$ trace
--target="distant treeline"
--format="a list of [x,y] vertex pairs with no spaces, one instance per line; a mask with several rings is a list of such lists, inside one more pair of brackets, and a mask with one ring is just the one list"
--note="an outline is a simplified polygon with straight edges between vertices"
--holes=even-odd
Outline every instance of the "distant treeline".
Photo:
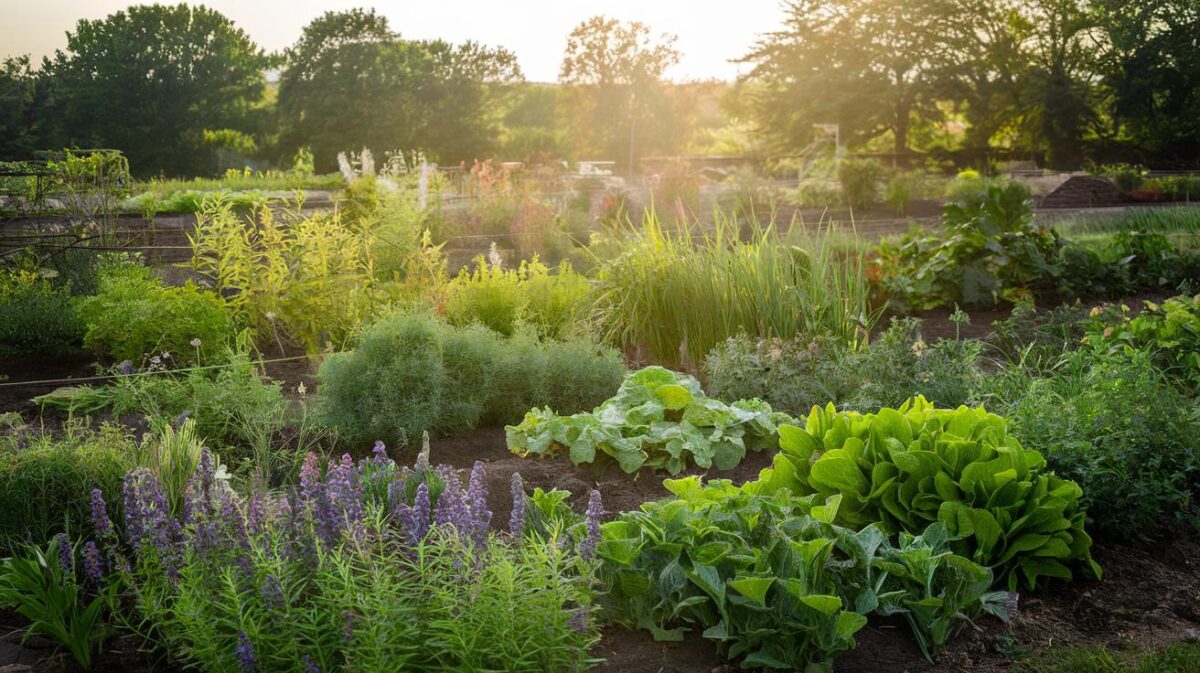
[[768,27],[746,55],[747,75],[737,82],[669,83],[665,77],[679,58],[672,36],[654,33],[647,26],[594,16],[568,35],[558,84],[526,83],[513,53],[500,47],[402,38],[373,10],[332,11],[308,23],[297,43],[280,53],[266,53],[221,13],[199,6],[134,6],[97,21],[80,20],[64,48],[38,64],[14,55],[0,62],[0,159],[30,159],[38,150],[101,147],[123,150],[137,175],[193,176],[245,165],[286,166],[301,147],[312,151],[318,172],[334,170],[337,152],[368,147],[379,157],[391,150],[419,151],[444,165],[487,159],[571,158],[616,160],[622,167],[651,154],[713,153],[779,157],[795,154],[813,142],[815,125],[838,124],[843,142],[856,149],[923,154],[948,163],[980,165],[998,156],[1025,158],[1057,169],[1118,160],[1160,167],[1196,166],[1200,151],[1200,2],[1187,0],[788,0],[785,25]]

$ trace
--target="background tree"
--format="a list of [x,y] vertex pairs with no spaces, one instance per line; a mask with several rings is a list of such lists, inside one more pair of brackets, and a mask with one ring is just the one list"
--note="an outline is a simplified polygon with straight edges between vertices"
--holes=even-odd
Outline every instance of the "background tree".
[[1029,19],[1021,13],[1022,0],[940,0],[928,4],[938,38],[931,41],[937,96],[951,102],[961,113],[966,123],[962,144],[969,164],[983,165],[996,144],[998,134],[1010,127],[1019,116],[1021,108],[1020,96],[1025,64],[1022,48],[1035,30]]
[[1111,98],[1111,115],[1114,132],[1130,150],[1128,160],[1146,162],[1157,156],[1174,165],[1193,164],[1200,153],[1200,4],[1192,0],[1160,0],[1156,2],[1137,0],[1100,0],[1095,15],[1107,46],[1101,65],[1103,87]]
[[1044,163],[1052,168],[1077,169],[1083,161],[1085,139],[1094,136],[1099,126],[1099,100],[1096,96],[1098,80],[1098,57],[1102,50],[1095,28],[1095,19],[1082,0],[1032,0],[1024,4],[1026,15],[1033,30],[1022,45],[1023,59],[1026,65],[1022,85],[1023,128],[1029,149],[1044,156]]
[[49,78],[42,73],[33,70],[27,56],[7,58],[0,62],[0,160],[14,160],[31,158],[33,152],[51,140],[55,129],[51,123],[52,113],[49,102]]
[[470,43],[457,46],[441,41],[406,41],[390,30],[387,19],[373,12],[357,9],[343,12],[329,12],[307,25],[298,43],[287,51],[280,83],[278,105],[283,133],[281,148],[285,155],[306,144],[312,148],[319,170],[332,170],[338,152],[367,147],[379,155],[388,150],[423,150],[434,159],[447,163],[468,160],[490,153],[496,136],[496,115],[491,114],[490,96],[497,90],[522,78],[513,53]]
[[668,151],[681,146],[680,132],[671,124],[677,112],[664,81],[666,71],[677,63],[680,55],[674,46],[675,36],[653,34],[647,25],[636,22],[622,22],[597,15],[578,25],[569,35],[560,73],[560,82],[564,87],[562,113],[578,155],[615,160],[628,169],[632,143],[633,161],[650,152]]
[[194,175],[212,171],[211,152],[204,151],[204,130],[228,130],[242,133],[253,130],[254,106],[262,99],[265,85],[263,73],[270,60],[246,35],[216,10],[182,5],[135,6],[94,21],[82,20],[67,37],[67,50],[57,52],[53,65],[54,82],[63,108],[65,141],[76,146],[122,149],[136,174]]
[[813,123],[840,123],[843,138],[854,144],[890,134],[895,153],[909,151],[909,134],[915,115],[936,116],[933,58],[936,41],[936,16],[927,1],[897,2],[890,0],[787,0],[784,29],[765,34],[743,60],[755,65],[748,77],[753,85],[742,89],[754,97],[749,109],[755,110],[757,125],[774,140],[777,147],[793,149],[804,146],[811,140]]

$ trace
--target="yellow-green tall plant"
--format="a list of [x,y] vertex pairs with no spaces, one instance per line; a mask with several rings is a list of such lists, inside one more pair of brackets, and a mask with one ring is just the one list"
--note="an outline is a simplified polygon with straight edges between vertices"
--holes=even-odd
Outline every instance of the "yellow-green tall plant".
[[847,251],[829,235],[814,235],[793,227],[790,234],[780,234],[773,226],[755,227],[743,241],[737,225],[718,212],[713,230],[702,234],[684,229],[665,229],[651,211],[640,228],[627,234],[616,257],[602,262],[592,313],[609,340],[642,350],[653,361],[672,366],[696,367],[712,347],[741,332],[753,337],[792,337],[798,334],[828,334],[855,348],[863,342],[876,315],[871,310],[863,264],[852,247]]
[[371,230],[354,222],[346,222],[336,213],[322,213],[306,217],[297,215],[278,220],[269,207],[258,208],[247,222],[237,215],[230,204],[218,200],[206,203],[198,217],[197,229],[189,238],[193,248],[192,268],[213,280],[215,286],[243,322],[255,330],[256,342],[276,342],[282,350],[284,340],[302,343],[311,353],[322,349],[328,344],[341,345],[365,319],[373,316],[388,299],[376,278],[370,251],[374,241]]

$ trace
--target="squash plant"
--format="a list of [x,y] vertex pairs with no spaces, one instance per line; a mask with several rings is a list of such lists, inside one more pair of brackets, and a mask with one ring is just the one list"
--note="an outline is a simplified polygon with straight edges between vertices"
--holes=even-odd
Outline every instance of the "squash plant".
[[831,670],[832,657],[855,646],[854,634],[865,625],[867,613],[906,615],[926,654],[945,642],[955,625],[960,625],[986,607],[1002,605],[987,591],[993,578],[989,570],[944,550],[945,531],[941,524],[934,524],[923,538],[908,536],[900,549],[892,546],[878,526],[856,531],[833,525],[841,498],[834,495],[819,505],[816,496],[796,497],[781,489],[768,494],[762,481],[735,488],[727,479],[703,483],[696,477],[663,482],[678,498],[642,505],[642,509],[605,524],[599,550],[605,587],[614,612],[630,624],[649,630],[659,640],[680,640],[688,629],[701,629],[705,638],[715,641],[723,653],[743,666],[816,673]]
[[1087,575],[1098,578],[1101,570],[1090,555],[1091,539],[1084,530],[1085,511],[1078,505],[1082,492],[1078,485],[1043,470],[1047,462],[1040,453],[1025,449],[1007,433],[1005,420],[980,408],[937,409],[920,396],[895,409],[885,408],[873,415],[837,411],[832,405],[812,410],[804,427],[781,425],[781,451],[761,478],[769,490],[786,489],[795,493],[842,497],[837,522],[853,528],[878,522],[888,534],[919,533],[936,521],[945,524],[953,552],[993,569],[997,579],[1013,590],[1022,581],[1032,589],[1042,577],[1073,578],[1072,566],[1080,566]]
[[740,401],[729,404],[705,396],[696,378],[659,367],[649,367],[627,376],[616,395],[589,413],[560,416],[548,408],[531,410],[519,425],[506,427],[508,448],[519,456],[551,456],[566,451],[574,464],[593,463],[600,457],[612,458],[626,473],[634,473],[645,466],[677,474],[693,463],[702,468],[730,469],[739,464],[748,450],[778,448],[777,422],[789,418],[772,412],[770,406],[758,400]]

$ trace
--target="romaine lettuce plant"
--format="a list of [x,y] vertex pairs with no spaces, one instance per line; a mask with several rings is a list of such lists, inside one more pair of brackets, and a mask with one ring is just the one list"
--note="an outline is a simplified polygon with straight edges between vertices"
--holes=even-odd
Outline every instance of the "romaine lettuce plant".
[[741,462],[747,451],[779,447],[776,421],[787,418],[772,412],[770,406],[758,400],[742,401],[727,404],[706,396],[695,378],[659,367],[649,367],[627,376],[616,395],[589,413],[561,417],[548,408],[531,410],[519,425],[507,427],[508,449],[520,456],[551,456],[566,451],[574,464],[594,463],[599,455],[611,458],[627,473],[633,473],[646,466],[678,474],[691,463],[703,468],[731,469]]
[[1072,566],[1081,567],[1088,576],[1099,577],[1100,569],[1090,556],[1091,539],[1084,529],[1085,513],[1078,503],[1082,493],[1078,485],[1043,470],[1047,462],[1039,452],[1024,449],[1016,439],[1008,435],[1005,420],[980,408],[938,409],[919,396],[894,409],[884,408],[874,415],[837,411],[832,405],[812,410],[805,427],[786,425],[780,427],[781,450],[772,467],[761,475],[769,489],[786,489],[796,493],[843,497],[836,522],[853,528],[878,522],[889,535],[923,532],[931,523],[943,522],[950,536],[950,550],[993,569],[997,579],[1013,590],[1022,581],[1032,589],[1041,577],[1073,578]]

